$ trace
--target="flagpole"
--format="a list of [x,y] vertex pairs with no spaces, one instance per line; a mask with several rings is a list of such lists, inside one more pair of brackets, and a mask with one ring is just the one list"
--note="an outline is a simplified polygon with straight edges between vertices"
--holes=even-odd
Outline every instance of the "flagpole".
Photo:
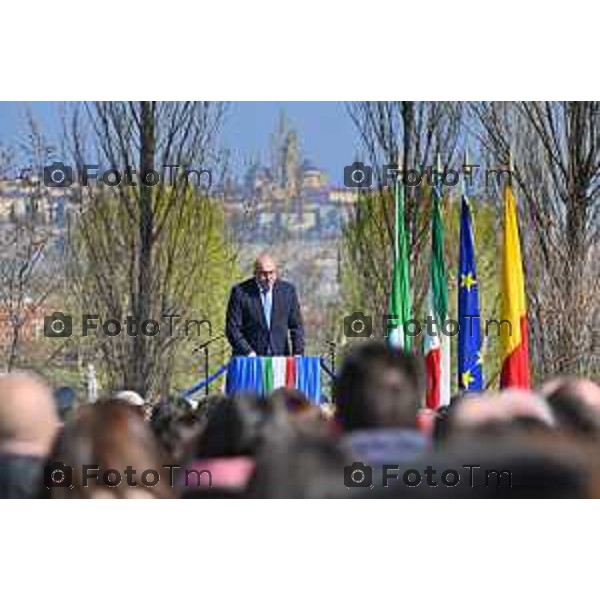
[[[394,264],[398,261],[399,257],[399,224],[398,220],[400,215],[399,214],[399,195],[400,191],[399,187],[401,184],[401,178],[397,176],[396,178],[396,182],[394,198],[395,205],[394,218]],[[401,165],[398,157],[398,174],[400,174]]]
[[[470,190],[469,189],[470,179],[472,175],[469,160],[468,149],[465,149],[464,156],[463,174],[462,189],[462,193],[465,198],[468,199]],[[467,181],[467,174],[469,178],[469,181]],[[468,173],[466,172],[468,167]]]
[[[400,215],[400,197],[399,199],[401,181],[397,176],[394,197],[395,206],[394,225],[394,255],[392,267],[392,277],[394,277],[394,273],[399,266],[400,249],[399,246],[399,235],[400,231],[399,224],[399,218],[404,218],[404,215]],[[403,348],[405,345],[404,334],[402,334],[403,343],[402,341]],[[399,325],[400,314],[396,324],[397,328]],[[400,165],[398,162],[398,166],[400,169]],[[392,288],[394,284],[392,281]]]
[[508,178],[508,182],[507,184],[513,191],[513,178],[515,170],[514,164],[514,160],[512,150],[513,149],[509,148],[508,167],[509,174]]

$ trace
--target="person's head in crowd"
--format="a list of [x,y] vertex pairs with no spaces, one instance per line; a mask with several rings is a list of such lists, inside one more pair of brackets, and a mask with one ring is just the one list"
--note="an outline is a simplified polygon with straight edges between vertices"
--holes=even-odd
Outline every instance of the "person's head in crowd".
[[576,396],[584,403],[588,405],[592,409],[600,411],[600,386],[592,380],[584,378],[568,376],[560,376],[551,379],[545,382],[539,392],[547,398],[559,389],[567,389],[571,395]]
[[153,430],[164,450],[173,460],[184,462],[190,457],[193,452],[192,446],[202,427],[202,421],[198,413],[189,402],[180,397],[174,396],[154,406],[150,417],[150,423]]
[[325,420],[330,422],[334,422],[336,413],[335,403],[327,401],[323,403],[319,406],[322,415]]
[[279,388],[272,393],[270,397],[273,411],[284,410],[293,427],[302,428],[309,430],[319,429],[323,431],[328,431],[330,426],[325,416],[319,406],[311,402],[301,391],[291,388]]
[[508,389],[497,392],[491,392],[479,395],[474,394],[464,398],[459,404],[450,411],[448,422],[449,434],[452,438],[470,433],[502,434],[517,431],[548,431],[556,427],[556,420],[547,402],[543,396],[527,390],[515,389]]
[[197,438],[191,455],[179,480],[179,484],[184,498],[232,498],[241,497],[245,492],[247,482],[254,470],[255,457],[267,434],[268,425],[274,416],[271,399],[258,397],[248,394],[237,394],[231,397],[224,397],[210,408]]
[[148,404],[140,394],[132,390],[121,390],[113,394],[113,398],[124,402],[135,408],[144,418],[149,419],[151,414],[151,409]]
[[209,395],[194,401],[193,400],[194,413],[196,417],[200,422],[204,423],[212,412],[214,408],[224,400],[225,400],[227,396],[221,393],[211,393]]
[[[458,438],[452,445],[424,454],[406,467],[386,472],[387,487],[379,483],[368,495],[372,497],[395,498],[586,498],[595,494],[590,484],[591,466],[578,448],[562,440],[553,438],[521,435],[513,430],[500,437],[490,436],[481,431],[473,437]],[[379,478],[374,477],[374,482],[378,483]],[[390,473],[396,477],[389,478]]]
[[546,399],[556,418],[560,428],[570,434],[596,437],[600,437],[600,388],[589,380],[570,378],[562,378],[548,383],[543,389],[546,393]]
[[35,375],[24,373],[0,375],[0,498],[24,498],[37,496],[41,482],[44,462],[60,427],[60,423],[52,390],[43,379]]
[[74,389],[70,387],[61,387],[53,391],[58,413],[62,421],[65,421],[69,416],[75,407],[76,399],[76,394]]
[[248,485],[247,496],[253,498],[342,498],[351,494],[352,490],[348,491],[344,484],[344,468],[352,462],[351,457],[344,453],[343,449],[329,437],[318,434],[295,431],[286,438],[268,440],[262,447],[256,459],[256,467]]
[[236,456],[253,456],[261,440],[265,422],[272,411],[270,402],[266,399],[261,399],[249,394],[237,394],[231,397],[224,398],[213,407],[207,415],[206,421],[198,438],[194,453],[195,458],[231,457]]
[[470,397],[481,397],[478,393],[462,391],[451,396],[449,405],[442,405],[436,409],[433,421],[432,434],[432,439],[434,446],[438,447],[444,444],[447,440],[449,436],[451,416],[457,409],[461,402]]
[[52,390],[48,384],[38,376],[26,373],[16,373],[0,376],[0,451],[4,454],[20,454],[38,456],[45,456],[50,448],[59,426],[59,421]]
[[[65,424],[58,438],[45,468],[46,474],[44,483],[51,497],[64,498],[168,498],[174,495],[174,489],[170,484],[170,472],[163,466],[169,464],[149,425],[134,406],[122,400],[108,399],[80,407]],[[87,478],[83,472],[83,465],[98,465],[98,470],[91,469]],[[50,476],[56,472],[57,466],[65,465],[64,471],[65,479],[61,473],[55,479]],[[63,485],[55,485],[58,480]]]
[[351,351],[343,362],[339,375],[335,382],[334,397],[337,418],[343,430],[348,431],[378,428],[417,428],[417,413],[422,401],[423,393],[423,382],[422,365],[418,358],[400,349],[390,347],[382,342],[369,342],[360,345]]
[[574,381],[570,382],[575,393],[587,404],[592,408],[600,412],[600,386],[592,380],[583,378],[576,378]]
[[282,387],[275,390],[271,393],[271,398],[274,403],[283,405],[290,414],[299,415],[313,412],[316,407],[301,391],[293,388]]

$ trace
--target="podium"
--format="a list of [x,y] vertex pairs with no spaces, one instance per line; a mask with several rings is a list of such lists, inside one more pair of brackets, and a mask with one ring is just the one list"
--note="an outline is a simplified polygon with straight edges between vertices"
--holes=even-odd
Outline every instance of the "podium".
[[287,356],[259,356],[255,357],[239,356],[233,356],[228,366],[226,378],[226,391],[227,395],[239,392],[248,392],[260,395],[267,395],[272,391],[281,387],[290,387],[300,390],[312,403],[321,404],[320,357],[314,356],[291,357]]

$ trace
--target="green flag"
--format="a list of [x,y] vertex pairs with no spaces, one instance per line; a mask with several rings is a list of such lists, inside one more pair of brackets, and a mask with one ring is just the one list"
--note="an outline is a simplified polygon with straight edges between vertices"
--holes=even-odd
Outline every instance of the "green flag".
[[395,218],[394,255],[391,290],[389,301],[389,312],[387,322],[387,331],[388,341],[391,346],[403,348],[410,351],[412,344],[411,336],[407,336],[405,324],[411,319],[412,308],[409,279],[408,245],[405,227],[404,210],[404,190],[402,181],[396,181],[395,192]]
[[263,359],[263,374],[262,372],[263,380],[263,388],[268,392],[272,392],[274,385],[274,375],[273,368],[272,357],[267,357]]

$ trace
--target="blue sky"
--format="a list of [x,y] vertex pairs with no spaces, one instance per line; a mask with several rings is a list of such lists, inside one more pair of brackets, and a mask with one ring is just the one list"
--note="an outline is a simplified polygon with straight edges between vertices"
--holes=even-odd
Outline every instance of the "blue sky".
[[[229,104],[222,135],[223,145],[231,151],[232,166],[239,166],[256,156],[266,162],[269,155],[269,137],[276,125],[283,110],[291,124],[298,132],[304,156],[317,166],[326,171],[334,184],[342,184],[343,166],[351,163],[356,154],[356,135],[344,102],[233,102]],[[28,109],[52,138],[60,132],[59,102],[0,102],[0,143],[16,143],[27,131],[26,114]]]

